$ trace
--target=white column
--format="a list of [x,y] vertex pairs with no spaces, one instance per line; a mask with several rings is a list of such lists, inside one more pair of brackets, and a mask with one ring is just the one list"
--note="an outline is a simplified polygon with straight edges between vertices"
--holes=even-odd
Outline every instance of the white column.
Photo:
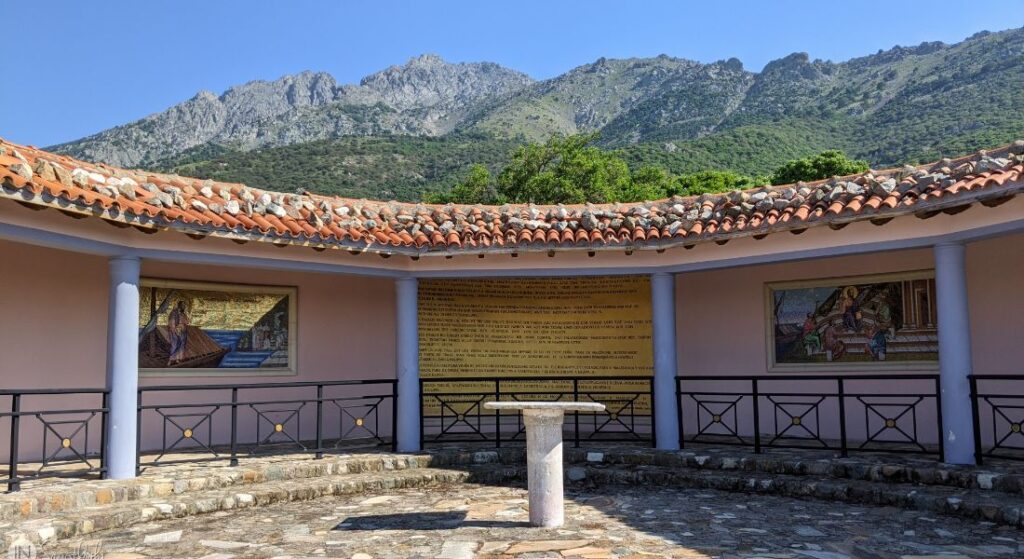
[[940,381],[942,396],[942,411],[944,434],[944,462],[952,464],[975,464],[972,403],[970,397],[968,376],[972,371],[971,336],[965,266],[965,247],[961,244],[941,244],[934,247],[938,325]]
[[677,354],[675,288],[673,275],[669,273],[656,273],[651,275],[652,325],[654,369],[654,413],[656,425],[656,444],[658,449],[675,450],[679,448],[679,437],[677,417],[678,403],[676,396]]
[[420,406],[418,326],[418,310],[417,305],[418,283],[416,278],[408,277],[396,279],[396,347],[398,390],[396,437],[398,452],[416,452],[420,450]]
[[108,318],[107,387],[111,392],[108,399],[109,413],[107,425],[106,456],[107,476],[113,479],[123,479],[136,477],[137,431],[139,319],[139,292],[140,260],[135,257],[112,257],[109,262],[110,288]]
[[529,521],[532,526],[543,527],[557,527],[564,524],[563,456],[562,431],[565,413],[560,409],[524,409],[523,418],[527,439],[527,450],[529,506]]

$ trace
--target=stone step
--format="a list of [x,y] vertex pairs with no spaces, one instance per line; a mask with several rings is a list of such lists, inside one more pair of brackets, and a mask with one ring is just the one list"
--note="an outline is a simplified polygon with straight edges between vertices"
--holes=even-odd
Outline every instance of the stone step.
[[[393,489],[463,483],[470,479],[471,474],[465,471],[430,468],[413,469],[286,479],[256,483],[245,487],[230,487],[213,490],[186,492],[160,497],[152,497],[125,502],[93,505],[29,519],[0,522],[0,554],[19,542],[45,544],[58,540],[126,527],[145,522],[203,514],[246,507],[265,506],[280,502],[308,500],[331,495],[369,494],[380,495]],[[480,479],[491,479],[490,474],[484,473]]]
[[184,494],[236,487],[271,481],[277,481],[428,467],[438,459],[427,455],[368,453],[351,455],[326,456],[318,461],[305,456],[255,458],[243,461],[242,465],[234,467],[216,463],[187,464],[147,468],[139,478],[127,480],[50,480],[15,493],[0,495],[0,522],[82,509],[91,506],[133,502],[156,497],[164,498]]
[[[905,508],[986,521],[1024,528],[1024,498],[1006,493],[944,486],[923,486],[918,484],[826,478],[809,475],[794,475],[657,466],[579,465],[568,464],[565,471],[565,483],[567,487],[577,486],[592,489],[607,486],[674,487],[772,495],[859,504]],[[526,470],[523,466],[503,465],[473,466],[473,481],[482,483],[526,484]]]
[[[1010,494],[1018,496],[1024,495],[1024,472],[949,465],[927,458],[896,460],[882,454],[856,455],[847,458],[833,457],[816,458],[800,456],[800,451],[792,454],[769,452],[763,454],[723,452],[716,448],[716,452],[685,451],[605,454],[602,458],[602,463],[682,467],[700,470],[733,471],[796,476],[807,476],[829,479],[944,487]],[[586,452],[572,452],[573,463],[588,463]]]
[[[1024,475],[1009,468],[995,470],[945,465],[928,458],[889,460],[882,455],[859,455],[844,459],[802,452],[789,454],[770,451],[759,455],[718,447],[703,450],[665,451],[634,447],[609,447],[600,451],[566,448],[566,467],[581,467],[589,471],[644,472],[652,469],[673,472],[674,479],[692,480],[693,488],[735,484],[738,490],[751,479],[764,480],[769,488],[785,480],[784,487],[851,487],[854,494],[862,487],[880,494],[927,495],[945,499],[981,518],[997,516],[1012,524],[1018,502],[1002,498],[1024,495]],[[15,494],[0,495],[0,534],[15,524],[102,507],[133,506],[152,499],[205,498],[207,494],[223,491],[243,492],[262,484],[302,480],[317,482],[370,473],[449,467],[472,472],[473,478],[481,483],[511,483],[524,481],[525,450],[521,446],[498,449],[439,449],[426,454],[363,454],[337,455],[315,460],[308,456],[253,458],[236,467],[206,464],[155,467],[133,480],[67,481],[41,485]],[[785,489],[796,495],[805,490]],[[1009,511],[993,512],[1008,505]],[[880,496],[877,503],[887,504]]]
[[[611,448],[598,451],[566,447],[564,456],[565,464],[625,466],[650,466],[743,472],[891,483],[906,483],[924,486],[935,486],[1024,495],[1024,470],[1012,465],[989,469],[982,467],[948,465],[926,457],[913,458],[888,456],[880,453],[854,454],[846,459],[814,451],[795,451],[790,453],[771,450],[758,454],[720,447],[703,450],[660,451],[648,448]],[[525,449],[521,447],[507,447],[496,450],[478,450],[465,452],[447,451],[434,453],[454,464],[492,463],[525,464]]]

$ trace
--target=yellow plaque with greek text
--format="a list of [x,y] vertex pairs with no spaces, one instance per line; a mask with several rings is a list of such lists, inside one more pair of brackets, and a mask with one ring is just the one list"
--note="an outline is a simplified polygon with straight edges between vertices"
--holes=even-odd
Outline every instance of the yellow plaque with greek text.
[[[606,277],[422,280],[419,284],[419,325],[420,373],[422,378],[503,378],[502,389],[514,392],[571,391],[571,383],[511,382],[517,377],[572,377],[581,379],[580,391],[620,391],[633,393],[646,391],[653,370],[650,283],[645,276],[612,276]],[[467,382],[425,383],[424,392],[464,393],[490,389],[491,383],[477,383]],[[625,377],[638,377],[637,381],[605,380],[601,377]],[[636,403],[647,411],[648,397]],[[543,399],[544,394],[530,394],[531,399]]]

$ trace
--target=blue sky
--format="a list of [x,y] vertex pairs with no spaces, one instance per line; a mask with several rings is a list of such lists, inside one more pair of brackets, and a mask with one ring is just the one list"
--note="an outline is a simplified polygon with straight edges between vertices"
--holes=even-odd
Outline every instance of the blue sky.
[[6,62],[0,80],[0,136],[15,142],[44,146],[85,136],[162,110],[205,89],[219,93],[230,86],[256,79],[270,79],[307,69],[331,72],[341,83],[356,82],[365,75],[428,51],[452,61],[493,61],[544,79],[599,58],[643,57],[664,54],[707,62],[737,56],[748,69],[759,70],[766,62],[796,51],[808,52],[812,57],[840,61],[896,46],[938,40],[954,43],[980,30],[999,30],[1024,26],[1024,10],[1013,0],[906,0],[734,1],[728,2],[557,0],[396,1],[128,0],[4,0]]

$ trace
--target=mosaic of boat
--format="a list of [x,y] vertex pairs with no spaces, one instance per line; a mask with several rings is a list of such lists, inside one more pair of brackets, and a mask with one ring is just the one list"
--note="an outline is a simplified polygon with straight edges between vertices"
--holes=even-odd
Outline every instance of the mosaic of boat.
[[139,366],[143,368],[210,368],[217,367],[224,355],[231,350],[218,344],[200,328],[195,326],[187,326],[186,340],[182,358],[174,361],[170,361],[171,341],[170,331],[167,326],[157,326],[143,336],[140,345]]

